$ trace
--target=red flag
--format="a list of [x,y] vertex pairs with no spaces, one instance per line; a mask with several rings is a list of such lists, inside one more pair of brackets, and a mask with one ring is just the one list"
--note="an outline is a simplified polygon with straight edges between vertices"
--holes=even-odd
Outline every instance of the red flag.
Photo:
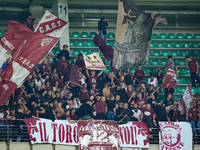
[[176,87],[176,78],[175,71],[170,69],[169,69],[166,74],[166,76],[164,82],[160,87],[168,88],[172,88]]
[[69,80],[69,82],[74,84],[80,87],[82,87],[85,82],[85,81],[82,76],[78,71],[76,67],[74,65],[71,69]]
[[[18,48],[9,58],[10,60],[7,65],[5,71],[1,70],[0,75],[0,105],[2,105],[8,98],[13,91],[22,84],[23,81],[34,68],[46,54],[55,44],[59,39],[59,38],[52,37],[42,34],[33,32],[29,29],[23,25],[15,21],[9,21],[8,25],[13,28],[17,27],[17,30],[13,31],[14,36],[11,40],[11,41],[15,41],[15,37],[17,39],[23,39],[16,43],[15,44]],[[10,32],[9,30],[8,33]]]
[[186,113],[186,120],[188,120],[189,115],[190,103],[192,100],[192,96],[191,87],[189,83],[187,87],[186,88],[186,89],[183,94],[178,104],[178,110],[180,111],[184,110]]

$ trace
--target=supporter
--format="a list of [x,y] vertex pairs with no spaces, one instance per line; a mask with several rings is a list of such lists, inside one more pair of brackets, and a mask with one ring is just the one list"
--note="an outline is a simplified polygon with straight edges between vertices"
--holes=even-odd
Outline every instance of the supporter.
[[33,31],[33,25],[32,20],[33,22],[32,15],[33,14],[29,13],[27,18],[24,24],[30,29]]
[[125,103],[123,104],[122,117],[119,121],[120,122],[127,123],[130,119],[130,111],[128,107],[128,103]]
[[57,81],[55,81],[53,88],[53,92],[58,91],[56,92],[60,92],[61,91],[59,87],[59,82]]
[[47,74],[49,74],[49,72],[47,68],[47,65],[46,64],[42,64],[41,67],[40,72],[43,79],[44,79]]
[[38,86],[41,87],[42,83],[43,85],[45,80],[43,79],[42,78],[41,73],[38,73],[36,80],[35,78],[35,83],[36,89]]
[[73,107],[70,111],[70,119],[75,121],[79,120],[78,115],[76,113],[76,109],[74,108]]
[[[128,76],[129,75],[130,76],[132,81],[133,81],[133,75],[130,71],[132,70],[130,68],[126,68],[126,72]],[[133,84],[133,83],[132,82],[132,84]]]
[[142,93],[140,92],[137,94],[138,100],[136,100],[136,104],[137,103],[139,108],[141,108],[144,103],[145,105],[148,100],[149,99],[153,97],[152,95],[151,95],[147,97],[142,98]]
[[62,57],[63,56],[66,58],[64,59],[69,61],[70,59],[68,48],[68,45],[66,44],[63,45],[63,50],[60,50],[57,56],[57,57],[59,61]]
[[180,122],[185,122],[186,120],[186,115],[184,110],[180,110],[182,111],[179,111],[177,120]]
[[187,117],[189,117],[188,120],[191,124],[192,129],[195,137],[196,136],[197,136],[196,126],[195,128],[196,125],[195,125],[197,121],[197,113],[196,115],[197,111],[196,113],[196,107],[193,102],[190,102],[189,116]]
[[96,84],[94,82],[92,85],[92,89],[91,87],[89,94],[90,92],[90,95],[94,95],[98,92],[100,91],[96,88]]
[[175,103],[174,102],[172,98],[172,94],[169,93],[167,96],[168,97],[164,100],[163,105],[163,107],[166,107],[171,105]]
[[104,82],[106,83],[110,83],[109,84],[112,90],[113,89],[114,89],[117,84],[118,84],[117,81],[117,80],[113,74],[113,72],[109,72],[107,76],[106,77]]
[[79,112],[79,116],[81,119],[82,120],[91,120],[93,118],[92,109],[92,102],[89,100],[87,100],[85,104],[84,102],[80,107]]
[[83,59],[83,54],[79,54],[78,57],[79,58],[75,61],[75,65],[79,68],[82,68],[83,71],[85,68],[85,63]]
[[187,66],[187,69],[191,70],[190,71],[191,79],[193,88],[194,87],[196,87],[195,83],[195,79],[199,85],[200,86],[199,71],[199,65],[196,59],[193,59],[189,57],[191,56],[186,56],[185,58]]
[[6,125],[6,123],[5,119],[8,119],[9,118],[8,114],[3,107],[4,106],[0,106],[0,129],[1,131],[1,128],[5,128],[2,126],[1,125]]
[[87,68],[86,70],[86,74],[87,74],[90,86],[92,86],[92,84],[93,84],[97,85],[97,81],[99,77],[103,72],[102,70],[97,76],[96,73],[93,69],[91,72],[91,75],[89,74]]
[[34,84],[34,82],[32,82],[34,81],[30,82],[28,86],[26,87],[27,95],[28,98],[31,98],[32,94],[33,96],[35,91]]
[[106,98],[110,96],[111,93],[109,83],[105,83],[104,86],[104,88],[102,90],[103,96],[107,97]]
[[128,101],[129,102],[131,101],[129,101],[132,96],[133,92],[133,86],[132,85],[128,85],[127,88],[127,92],[126,93]]
[[133,78],[132,80],[133,76],[131,79],[131,75],[134,76],[130,73],[130,69],[128,68],[129,73],[128,73],[124,70],[123,69],[122,74],[124,77],[124,81],[125,81],[127,85],[133,85]]
[[45,65],[46,67],[47,72],[50,73],[51,73],[51,65],[48,61],[47,63],[47,59],[45,58],[44,58],[41,64],[41,65]]
[[154,77],[154,73],[152,71],[150,74],[150,78],[148,80],[148,84],[153,86],[155,90],[157,87],[158,89],[158,81],[156,77]]
[[158,79],[158,84],[161,84],[163,82],[164,74],[162,72],[162,68],[158,68],[158,73],[156,75],[157,81]]
[[132,111],[135,118],[139,121],[141,120],[141,113],[142,113],[140,109],[138,107],[137,103],[135,103],[133,109],[130,111]]
[[143,70],[142,71],[142,67],[140,63],[138,66],[138,68],[134,73],[135,85],[137,86],[142,80],[143,82],[144,77],[145,79],[145,74]]
[[133,91],[131,96],[128,100],[128,104],[129,103],[133,101],[136,102],[137,98],[136,96],[136,92],[134,91]]
[[105,18],[106,17],[101,17],[100,21],[98,23],[98,30],[100,35],[104,41],[107,41],[108,37],[107,39],[107,33],[106,26],[108,26],[108,24]]
[[62,70],[65,70],[63,69],[66,61],[65,55],[64,57],[63,55],[57,65],[57,67],[60,73],[61,73]]
[[80,90],[80,95],[79,93],[80,97],[81,101],[82,99],[82,103],[87,100],[89,99],[89,92],[87,88],[87,83],[85,83]]
[[105,101],[107,99],[103,96],[102,96],[100,101],[99,101],[95,104],[96,108],[95,106],[96,110],[96,118],[94,119],[105,120],[106,119],[105,115],[107,114],[107,105]]
[[110,96],[109,100],[106,100],[107,108],[108,110],[106,116],[108,121],[109,120],[114,120],[114,117],[116,113],[115,108],[115,99],[114,95],[110,95]]

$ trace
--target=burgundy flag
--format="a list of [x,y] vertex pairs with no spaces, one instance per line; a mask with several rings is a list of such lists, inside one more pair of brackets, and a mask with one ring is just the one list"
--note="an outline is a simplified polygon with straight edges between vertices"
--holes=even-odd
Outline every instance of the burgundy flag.
[[183,94],[178,104],[178,110],[180,111],[184,110],[186,113],[186,119],[188,120],[189,115],[190,103],[192,100],[192,96],[191,87],[189,83],[188,86],[187,85],[186,89]]
[[[55,44],[59,39],[59,38],[52,37],[39,33],[32,32],[32,31],[23,25],[15,21],[9,21],[8,26],[15,30],[11,31],[14,36],[12,36],[11,40],[6,42],[12,44],[13,40],[14,45],[19,48],[17,49],[15,48],[12,54],[8,56],[6,61],[7,62],[3,63],[5,69],[1,69],[0,74],[0,105],[2,105],[8,98],[15,89],[21,85],[23,81],[34,68],[46,54]],[[10,33],[9,27],[8,29],[8,33]],[[0,58],[3,57],[1,54]],[[0,49],[1,52],[3,50],[1,49]],[[5,49],[3,49],[4,51],[5,53]],[[18,40],[18,42],[15,41]]]
[[164,82],[160,87],[168,88],[172,88],[176,87],[176,75],[174,70],[169,69],[166,74],[166,76]]
[[74,65],[71,69],[69,80],[69,82],[74,84],[80,87],[82,87],[85,82],[83,78],[80,73],[79,73],[77,68],[76,68]]

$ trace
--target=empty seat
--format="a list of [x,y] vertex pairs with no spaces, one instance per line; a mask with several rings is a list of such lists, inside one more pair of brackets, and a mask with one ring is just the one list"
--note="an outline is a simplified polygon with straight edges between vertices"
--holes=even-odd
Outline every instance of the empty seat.
[[167,39],[167,37],[166,33],[160,33],[159,35],[159,39]]
[[178,63],[176,59],[171,60],[177,64]]
[[198,49],[196,56],[199,57],[200,57],[200,51]]
[[190,50],[189,52],[188,50],[188,55],[192,57],[195,57],[196,56],[196,52],[192,50]]
[[110,41],[106,41],[106,43],[108,46],[112,46],[112,43]]
[[186,69],[184,69],[184,75],[190,75],[190,70]]
[[176,81],[177,84],[182,84],[183,81],[181,80],[183,79],[178,77]]
[[87,40],[86,42],[86,46],[89,47],[94,47],[95,45],[93,41],[91,40]]
[[173,46],[172,42],[166,42],[165,45],[166,48],[172,48]]
[[174,33],[169,33],[168,35],[168,39],[175,39],[176,37]]
[[82,51],[85,55],[89,55],[90,53],[90,51],[86,49],[82,50]]
[[107,74],[111,71],[112,71],[110,67],[106,67],[106,70],[103,71]]
[[152,51],[149,51],[149,56],[153,56]]
[[169,51],[162,51],[162,56],[168,57],[169,55]]
[[184,73],[183,69],[179,68],[178,69],[178,75],[184,75]]
[[177,57],[178,56],[178,52],[174,50],[171,51],[171,56],[173,57]]
[[163,58],[160,62],[160,65],[165,66],[167,64],[168,60],[164,59]]
[[99,52],[100,56],[104,56],[103,55],[101,51]]
[[78,32],[73,32],[72,35],[73,38],[80,38],[80,33]]
[[181,98],[181,96],[177,96],[176,102],[179,102]]
[[177,87],[174,88],[174,93],[179,93],[179,88]]
[[57,48],[53,50],[53,54],[55,55],[59,55],[58,54],[60,51],[61,50]]
[[81,40],[77,41],[77,46],[82,47],[86,46],[85,45],[85,42]]
[[180,42],[174,42],[174,48],[181,48],[182,46]]
[[197,42],[191,42],[191,48],[199,48],[199,43]]
[[86,32],[82,32],[80,37],[83,38],[88,38],[89,36],[90,35]]
[[182,66],[186,65],[186,61],[181,59],[178,61],[178,65]]
[[159,88],[159,93],[164,93],[164,90],[161,88]]
[[154,48],[155,47],[155,43],[153,42],[150,43],[150,48]]
[[142,68],[142,69],[146,75],[147,73],[148,75],[148,69],[146,68]]
[[76,61],[72,58],[70,58],[70,64],[74,64],[75,62]]
[[0,29],[0,36],[3,35],[4,32]]
[[197,89],[195,87],[191,87],[191,91],[193,95],[194,94],[197,93]]
[[154,33],[152,35],[152,39],[158,39],[158,34]]
[[149,75],[152,71],[155,75],[157,73],[157,69],[155,68],[150,68],[148,69],[148,73]]
[[72,55],[78,56],[81,52],[79,49],[74,49],[72,53]]
[[184,93],[184,92],[186,88],[184,87],[180,87],[179,92],[180,93]]
[[190,43],[188,42],[183,42],[182,47],[185,48],[190,48]]
[[200,39],[200,33],[195,33],[193,37],[195,39]]
[[185,35],[185,39],[193,39],[193,35],[190,33],[186,33]]
[[70,40],[70,47],[76,46],[76,41],[72,40]]
[[151,63],[153,65],[159,65],[159,60],[157,59],[153,59]]
[[191,79],[190,81],[190,78],[186,77],[187,78],[183,78],[183,84],[187,84],[190,83]]
[[157,42],[156,45],[157,48],[163,48],[164,47],[164,43],[162,42]]
[[92,38],[93,38],[98,34],[95,32],[90,32],[90,33],[89,37]]
[[188,55],[188,52],[186,51],[181,50],[179,53],[180,58],[181,57],[184,57]]
[[198,93],[200,93],[200,86],[198,89]]
[[108,59],[106,62],[106,65],[111,65],[111,63]]
[[176,36],[177,39],[184,39],[184,34],[182,33],[178,33]]
[[107,34],[108,38],[115,38],[115,34],[111,32],[110,32]]
[[152,55],[158,57],[160,56],[160,51],[156,50],[154,50]]
[[138,70],[135,68],[131,68],[130,72],[133,74],[134,74],[135,70]]
[[113,47],[115,47],[115,41],[113,41],[112,46]]
[[69,36],[71,39],[72,36],[70,32],[69,31]]

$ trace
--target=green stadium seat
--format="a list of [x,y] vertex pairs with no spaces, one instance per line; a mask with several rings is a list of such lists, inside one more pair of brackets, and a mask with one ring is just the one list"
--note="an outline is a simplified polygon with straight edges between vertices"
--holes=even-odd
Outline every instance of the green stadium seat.
[[174,33],[169,33],[168,35],[168,39],[175,39],[176,37]]
[[178,33],[176,36],[177,39],[184,39],[184,34],[182,33]]
[[152,39],[158,39],[158,34],[154,33],[152,35]]
[[107,74],[111,71],[112,71],[110,67],[106,67],[106,70],[103,71]]
[[154,50],[152,55],[156,57],[159,57],[160,55],[160,51],[156,50]]
[[174,50],[171,51],[171,56],[174,57],[178,57],[178,51]]
[[198,93],[200,93],[200,86],[198,89]]
[[199,57],[200,57],[200,51],[198,49],[196,56]]
[[177,96],[176,102],[179,102],[181,98],[181,96]]
[[174,48],[181,48],[182,47],[181,42],[174,42]]
[[188,55],[192,57],[195,57],[196,56],[196,52],[192,50],[190,50],[189,52],[188,50]]
[[159,88],[159,93],[164,93],[164,90],[161,88]]
[[115,41],[113,41],[112,46],[113,47],[115,47]]
[[177,64],[179,62],[175,59],[171,60]]
[[188,42],[183,42],[182,47],[185,48],[190,48],[190,43]]
[[191,48],[199,48],[199,43],[197,42],[191,42]]
[[184,69],[184,75],[190,75],[190,70],[186,69]]
[[169,56],[169,51],[164,51],[166,50],[162,51],[162,56],[167,57]]
[[155,43],[153,42],[150,43],[150,48],[154,48],[155,47]]
[[151,63],[153,65],[159,65],[159,60],[157,59],[153,59]]
[[173,46],[172,42],[166,42],[165,45],[166,48],[172,48]]
[[70,47],[76,46],[76,41],[72,40],[70,40]]
[[146,68],[142,68],[142,69],[146,75],[147,73],[148,75],[148,69]]
[[89,36],[90,35],[86,32],[82,32],[80,36],[82,38],[88,38]]
[[69,31],[69,36],[71,39],[72,36],[70,32]]
[[178,75],[184,75],[184,73],[183,69],[179,68],[178,69]]
[[163,48],[164,47],[164,43],[162,42],[157,42],[156,45],[157,48]]
[[149,51],[149,56],[153,56],[152,51]]
[[164,59],[163,58],[160,62],[160,65],[165,66],[167,64],[168,60]]
[[183,79],[183,84],[187,84],[190,83],[191,79],[190,81],[190,78],[186,77],[184,78]]
[[179,78],[178,76],[176,83],[178,84],[182,84],[183,82],[182,78]]
[[184,93],[184,92],[186,88],[184,87],[180,87],[179,92],[180,93]]
[[58,64],[59,60],[56,56],[54,59],[53,57],[53,64]]
[[193,37],[195,39],[200,39],[200,33],[195,33]]
[[108,46],[112,46],[112,43],[110,41],[106,41],[106,43]]
[[72,53],[72,55],[77,56],[82,53],[81,52],[79,49],[74,49]]
[[77,45],[76,46],[80,47],[84,47],[85,46],[85,42],[81,40],[79,40],[78,42],[77,40]]
[[185,35],[185,39],[193,39],[193,35],[190,33],[186,33]]
[[82,50],[82,51],[85,55],[89,55],[90,53],[90,51],[86,49]]
[[99,52],[100,56],[104,56],[103,55],[101,51]]
[[174,88],[174,93],[179,93],[179,88],[177,87]]
[[160,33],[159,35],[159,39],[167,39],[167,34],[165,33]]
[[80,38],[80,33],[78,32],[73,32],[72,35],[73,38]]
[[95,52],[99,53],[99,50],[91,50],[91,54],[93,53],[97,53]]
[[147,85],[147,78],[144,78],[143,80]]
[[0,36],[2,36],[4,32],[0,29]]
[[186,65],[186,61],[181,59],[179,61],[178,59],[178,64],[176,65],[185,66]]
[[111,65],[111,63],[108,59],[106,62],[106,65]]
[[108,61],[104,58],[102,58],[102,60],[106,66],[106,61]]
[[111,32],[110,32],[107,34],[108,38],[115,38],[115,34]]
[[151,63],[150,58],[146,64],[143,62],[140,63],[143,65],[151,65]]
[[165,69],[162,69],[162,73],[165,74],[166,74],[166,73]]
[[60,51],[61,50],[57,48],[53,50],[53,54],[55,55],[59,55],[58,54]]
[[89,47],[94,47],[95,45],[93,41],[91,40],[87,40],[86,42],[86,46]]
[[95,32],[90,32],[90,33],[89,37],[92,38],[93,38],[98,34]]
[[134,74],[135,70],[138,70],[135,68],[131,68],[130,72],[133,74]]
[[75,62],[76,61],[72,58],[70,58],[70,64],[74,64]]
[[7,32],[7,28],[6,30],[5,28],[4,33]]
[[165,96],[159,96],[158,100],[160,101],[164,101],[165,100]]
[[180,58],[181,57],[184,57],[188,55],[188,52],[186,51],[181,50],[179,53]]
[[150,68],[148,69],[148,73],[149,75],[152,71],[155,75],[157,73],[157,69],[155,68]]
[[194,94],[197,93],[197,89],[195,87],[191,87],[191,91],[193,95]]

